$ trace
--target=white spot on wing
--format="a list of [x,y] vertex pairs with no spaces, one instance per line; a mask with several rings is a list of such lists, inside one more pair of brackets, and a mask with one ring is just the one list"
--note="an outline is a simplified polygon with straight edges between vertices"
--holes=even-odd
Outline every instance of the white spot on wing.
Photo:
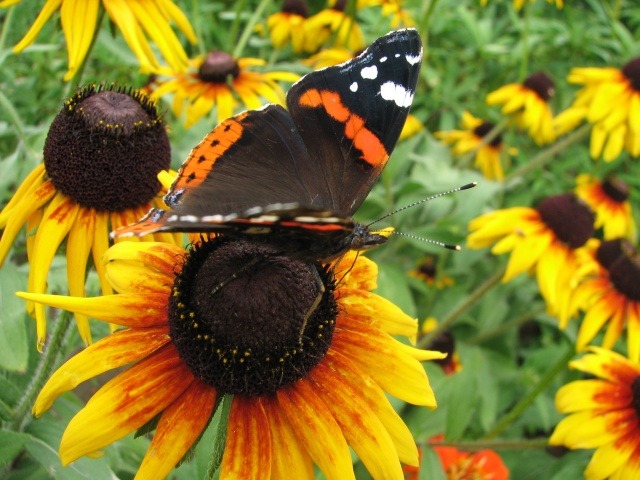
[[350,90],[355,93],[358,89],[358,85],[357,82],[353,82],[350,86]]
[[380,90],[381,97],[385,100],[395,102],[398,107],[405,108],[410,107],[412,103],[414,95],[401,85],[393,83],[391,80],[381,85]]
[[361,73],[362,78],[367,79],[376,79],[378,75],[378,71],[377,67],[375,65],[371,66],[362,68]]
[[386,56],[382,56],[384,57],[381,57],[379,61],[381,62],[379,63],[383,63],[386,62],[388,58]]
[[407,61],[410,65],[414,65],[420,62],[423,55],[419,54],[415,56],[409,55],[405,55],[405,57]]

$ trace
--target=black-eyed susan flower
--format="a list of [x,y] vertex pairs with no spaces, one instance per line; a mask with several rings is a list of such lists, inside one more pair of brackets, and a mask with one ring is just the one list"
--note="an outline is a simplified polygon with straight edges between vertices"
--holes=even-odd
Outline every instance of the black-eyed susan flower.
[[269,31],[269,35],[272,45],[276,48],[281,49],[290,44],[294,52],[299,53],[304,51],[306,30],[303,25],[309,15],[307,2],[303,0],[285,0],[280,11],[271,15],[267,19],[267,24]]
[[586,480],[622,480],[640,478],[640,365],[637,360],[628,359],[618,353],[598,347],[590,347],[590,351],[581,358],[570,362],[570,367],[596,377],[591,379],[574,381],[564,386],[557,392],[555,400],[558,411],[569,415],[557,425],[549,441],[551,445],[562,445],[572,449],[596,449],[584,473]]
[[589,174],[582,174],[577,177],[576,182],[575,194],[589,205],[596,215],[595,227],[603,229],[605,240],[623,237],[633,239],[635,235],[635,228],[631,205],[629,199],[629,189],[626,183],[614,176],[602,181]]
[[[447,354],[445,358],[434,360],[434,363],[438,364],[446,375],[452,375],[462,370],[461,361],[456,349],[456,342],[453,334],[449,329],[445,329],[440,332],[429,342],[428,349],[437,351]],[[438,320],[433,317],[427,317],[422,324],[420,331],[422,335],[426,335],[434,331],[438,325]]]
[[[66,240],[68,291],[75,296],[83,296],[88,259],[92,255],[105,295],[112,290],[106,280],[101,258],[108,247],[110,230],[135,222],[152,205],[162,206],[161,186],[156,177],[158,172],[170,166],[170,147],[164,124],[158,114],[154,103],[138,92],[115,87],[108,88],[87,86],[68,100],[51,125],[44,145],[44,162],[30,173],[0,214],[0,228],[4,229],[0,244],[0,262],[4,261],[19,232],[26,226],[28,234],[26,246],[30,265],[28,290],[37,293],[44,292],[51,263],[58,248]],[[37,322],[38,349],[42,348],[46,331],[45,313],[42,305],[36,305],[34,314]],[[89,344],[91,339],[87,318],[80,315],[77,319],[81,338]],[[173,241],[173,235],[154,235],[155,240]]]
[[324,48],[301,62],[313,69],[318,69],[336,65],[347,61],[355,57],[355,53],[343,47],[334,47],[330,48]]
[[585,278],[575,289],[573,302],[579,306],[585,313],[579,329],[576,344],[578,350],[584,349],[606,325],[606,330],[602,343],[605,348],[612,348],[627,327],[627,334],[629,358],[636,362],[640,361],[640,256],[627,240],[611,240],[597,244],[583,252],[582,269]]
[[323,10],[308,18],[304,25],[306,30],[305,35],[305,51],[310,52],[314,52],[330,42],[332,47],[344,47],[348,50],[354,52],[360,51],[365,47],[362,31],[356,20],[345,11],[348,1],[346,0],[336,0],[330,7]]
[[455,282],[451,277],[439,274],[438,273],[437,257],[429,255],[420,260],[415,268],[409,271],[410,276],[421,280],[429,286],[434,286],[439,289],[441,289],[453,285]]
[[239,101],[248,109],[256,109],[262,106],[265,100],[282,105],[286,96],[278,81],[294,82],[300,77],[295,74],[281,71],[263,72],[253,70],[265,65],[266,61],[256,58],[245,58],[235,59],[227,53],[220,51],[213,51],[205,55],[192,60],[190,68],[180,71],[174,71],[164,68],[157,71],[159,75],[156,80],[158,86],[152,94],[152,98],[158,98],[173,93],[172,110],[176,117],[180,117],[185,108],[185,127],[189,127],[211,112],[216,106],[218,123],[233,115]]
[[415,115],[409,114],[401,131],[399,139],[401,141],[411,137],[415,135],[424,130],[423,124]]
[[475,117],[468,112],[464,110],[461,123],[464,130],[457,130],[436,132],[434,136],[448,144],[453,145],[452,152],[458,155],[465,155],[475,151],[475,165],[487,179],[503,181],[504,177],[502,165],[502,158],[504,154],[515,155],[518,151],[512,147],[505,150],[501,135],[498,135],[489,142],[484,142],[484,137],[490,133],[496,126],[492,123]]
[[585,120],[593,125],[590,143],[590,155],[595,159],[602,157],[607,162],[614,160],[625,150],[634,157],[640,156],[640,56],[625,64],[622,69],[612,68],[573,68],[567,78],[570,83],[583,85],[571,106],[555,118],[555,125],[559,135],[571,130]]
[[138,472],[138,478],[163,478],[174,468],[208,425],[217,399],[233,394],[220,473],[222,479],[251,478],[287,478],[294,471],[297,479],[314,479],[313,463],[329,478],[354,479],[350,446],[375,478],[402,478],[401,464],[418,465],[418,453],[411,434],[386,397],[385,392],[413,404],[435,407],[435,400],[421,361],[444,357],[442,353],[416,349],[392,338],[392,334],[414,337],[418,324],[393,304],[369,291],[376,286],[377,267],[373,262],[352,252],[333,266],[306,264],[258,244],[221,237],[203,240],[187,252],[172,244],[119,242],[104,255],[107,277],[118,294],[92,298],[19,293],[22,298],[88,315],[127,327],[100,340],[68,361],[47,381],[34,406],[34,414],[40,417],[60,394],[107,370],[135,363],[103,386],[69,424],[61,439],[60,454],[63,465],[98,451],[158,417],[156,432]]
[[380,6],[382,16],[390,18],[390,27],[394,29],[399,28],[414,27],[415,23],[410,12],[406,9],[404,0],[358,0],[356,2],[358,10],[368,7]]
[[587,205],[572,194],[563,194],[546,198],[538,204],[536,208],[524,207],[515,207],[489,212],[471,221],[469,225],[470,234],[467,241],[469,248],[483,248],[495,243],[491,250],[493,254],[511,253],[502,282],[508,282],[518,274],[535,270],[538,284],[542,295],[546,302],[549,313],[557,315],[562,325],[575,312],[571,298],[571,286],[579,266],[577,252],[594,234],[594,215]]
[[[104,8],[111,21],[119,28],[125,40],[140,62],[142,71],[150,72],[160,66],[150,44],[150,40],[156,45],[167,63],[175,69],[185,68],[188,58],[179,40],[169,23],[174,22],[191,43],[196,43],[196,36],[186,16],[172,0],[47,0],[30,29],[19,43],[15,45],[14,52],[19,53],[34,42],[44,25],[58,9],[67,46],[68,56],[68,70],[64,78],[68,80],[72,78],[83,63],[91,45],[97,35],[98,20],[100,16],[100,8]],[[0,0],[0,7],[8,7],[18,3],[22,0]]]
[[489,94],[486,99],[488,105],[502,105],[502,113],[513,116],[519,128],[523,130],[527,130],[532,139],[539,145],[549,143],[555,140],[555,136],[552,111],[548,102],[555,93],[554,81],[545,72],[536,72],[527,77],[522,83],[513,83],[503,86]]

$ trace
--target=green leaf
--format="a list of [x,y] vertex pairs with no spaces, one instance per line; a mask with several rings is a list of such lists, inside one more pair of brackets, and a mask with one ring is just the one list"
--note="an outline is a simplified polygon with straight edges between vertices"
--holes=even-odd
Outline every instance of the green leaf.
[[19,272],[13,264],[7,262],[0,270],[0,311],[2,315],[0,322],[0,367],[10,371],[25,372],[28,363],[29,345],[27,339],[25,316],[25,305],[23,301],[15,296],[15,292],[26,288],[26,280],[24,275]]
[[4,430],[0,430],[0,465],[4,465],[11,461],[18,455],[29,440],[29,435],[2,429]]

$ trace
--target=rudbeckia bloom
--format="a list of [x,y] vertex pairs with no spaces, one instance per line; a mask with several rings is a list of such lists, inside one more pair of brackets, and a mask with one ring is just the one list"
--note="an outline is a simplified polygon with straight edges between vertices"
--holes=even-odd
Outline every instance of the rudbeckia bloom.
[[575,194],[589,205],[596,215],[595,228],[603,228],[605,240],[623,237],[634,238],[635,229],[631,205],[629,201],[629,188],[622,180],[615,178],[609,178],[603,181],[587,174],[582,174],[577,177],[576,183]]
[[[172,0],[47,0],[32,26],[21,41],[14,48],[14,52],[19,53],[34,42],[44,25],[56,11],[60,10],[61,23],[67,45],[68,55],[68,71],[63,79],[68,80],[72,78],[83,63],[90,47],[96,36],[101,4],[111,20],[121,31],[124,39],[138,59],[144,72],[150,72],[159,66],[150,44],[150,39],[154,42],[169,65],[176,69],[186,66],[188,58],[178,38],[170,26],[170,22],[174,22],[192,44],[196,42],[196,36],[186,16]],[[0,0],[0,7],[7,7],[17,4],[20,0]]]
[[248,109],[258,109],[264,104],[263,99],[275,104],[283,104],[285,96],[283,89],[279,86],[278,81],[294,82],[300,78],[297,74],[279,71],[261,73],[251,69],[264,66],[266,61],[256,58],[241,58],[236,60],[226,53],[219,51],[214,51],[192,60],[190,69],[175,71],[165,68],[158,71],[159,76],[156,80],[158,86],[152,94],[152,98],[158,98],[168,94],[173,94],[172,111],[176,117],[180,117],[186,104],[185,128],[188,128],[212,111],[213,107],[217,107],[217,118],[218,124],[233,115],[239,100]]
[[[24,181],[0,214],[0,228],[4,229],[0,244],[0,262],[4,261],[17,235],[26,224],[27,230],[27,252],[30,265],[28,291],[39,293],[45,292],[48,272],[57,249],[66,238],[68,291],[75,296],[83,296],[88,257],[92,255],[104,294],[112,293],[100,260],[108,247],[110,230],[135,222],[152,205],[162,206],[161,186],[156,177],[159,171],[170,168],[170,147],[164,124],[158,115],[154,103],[138,92],[115,88],[107,89],[88,86],[66,101],[50,128],[44,145],[44,163],[35,168]],[[42,349],[46,332],[44,307],[37,305],[34,312],[37,323],[38,348]],[[77,321],[81,337],[87,343],[92,342],[87,319],[79,314]],[[155,240],[174,241],[173,235],[154,235]]]
[[434,286],[439,289],[441,289],[454,284],[455,282],[451,277],[438,274],[437,258],[434,256],[426,256],[418,262],[417,267],[409,272],[409,276],[422,280],[427,286]]
[[558,315],[562,326],[574,312],[571,307],[571,284],[579,266],[576,250],[584,245],[594,234],[594,214],[584,203],[572,194],[563,194],[543,199],[536,208],[522,207],[514,207],[487,213],[471,221],[469,225],[470,234],[467,241],[469,248],[483,248],[495,243],[491,251],[496,255],[511,252],[505,273],[502,282],[508,282],[518,274],[535,269],[539,287],[550,314]]
[[287,478],[314,479],[313,463],[329,478],[354,479],[350,446],[375,478],[402,478],[401,463],[418,465],[418,454],[412,435],[390,404],[385,392],[412,404],[434,407],[436,403],[421,361],[442,358],[445,354],[417,349],[395,340],[390,334],[414,336],[418,325],[395,305],[369,291],[376,286],[377,267],[373,262],[352,252],[332,266],[320,266],[291,259],[266,246],[220,237],[197,242],[189,252],[171,244],[122,242],[112,247],[104,257],[108,278],[119,294],[90,298],[21,293],[20,297],[92,316],[127,327],[104,338],[73,357],[54,374],[42,390],[34,406],[34,414],[39,417],[60,394],[105,371],[131,363],[135,364],[104,385],[71,421],[61,439],[60,454],[63,465],[100,450],[159,416],[156,432],[136,478],[161,478],[168,475],[206,428],[218,398],[233,394],[220,473],[222,479],[251,478]]
[[591,379],[574,381],[562,387],[557,393],[555,402],[559,412],[570,414],[557,425],[549,441],[553,445],[563,445],[572,449],[596,449],[584,473],[586,480],[623,480],[640,478],[640,366],[637,361],[630,360],[617,353],[602,348],[590,347],[590,352],[577,360],[570,362],[570,367],[597,377]]
[[273,46],[280,49],[285,47],[287,44],[291,44],[293,51],[299,53],[304,50],[305,42],[305,32],[304,23],[308,15],[308,6],[305,0],[285,0],[280,12],[270,15],[267,19],[267,23],[270,39]]
[[549,143],[555,140],[553,120],[553,114],[548,102],[555,92],[554,82],[549,76],[542,72],[536,72],[527,77],[524,82],[508,84],[490,93],[486,99],[488,105],[502,105],[502,113],[514,116],[516,123],[520,129],[527,130],[529,134],[538,145]]
[[[438,364],[446,375],[452,375],[462,370],[460,358],[456,350],[456,342],[453,334],[450,330],[446,329],[439,333],[434,339],[429,342],[428,349],[437,351],[448,354],[445,358],[434,360],[434,363]],[[422,335],[428,334],[435,330],[438,325],[438,320],[433,317],[427,317],[422,325],[421,330]]]
[[305,50],[313,53],[332,39],[332,46],[339,47],[344,47],[353,52],[361,51],[365,47],[363,34],[356,20],[345,12],[347,0],[337,0],[331,7],[323,10],[308,18],[304,25],[306,30],[305,35]]
[[409,27],[415,26],[415,22],[408,11],[404,7],[404,0],[357,0],[356,4],[358,9],[376,6],[381,6],[381,12],[384,17],[391,17],[390,25],[393,29]]
[[556,117],[555,124],[559,134],[565,133],[574,128],[585,119],[593,125],[591,134],[590,151],[592,158],[596,159],[601,157],[608,162],[618,157],[625,148],[630,155],[636,157],[640,155],[640,56],[626,64],[622,69],[612,68],[573,68],[567,78],[570,83],[583,85],[572,105]]
[[406,120],[402,130],[400,134],[399,140],[401,141],[411,137],[415,135],[424,129],[422,122],[415,116],[409,113]]
[[313,69],[318,69],[336,65],[343,63],[357,56],[351,51],[343,47],[334,47],[332,48],[323,48],[315,54],[306,59],[302,60],[303,63]]
[[[464,155],[475,151],[475,165],[483,174],[487,179],[503,181],[504,177],[501,161],[501,157],[504,152],[503,144],[501,135],[496,136],[494,139],[487,143],[483,143],[484,137],[490,133],[495,127],[493,123],[476,118],[468,112],[464,110],[462,118],[462,126],[465,130],[457,130],[436,132],[434,136],[448,144],[453,145],[452,152],[458,155]],[[518,151],[510,147],[507,151],[509,155],[514,155]]]
[[583,260],[582,271],[592,273],[575,288],[574,301],[585,313],[579,329],[576,345],[579,350],[585,348],[608,322],[603,341],[604,348],[610,348],[616,343],[626,325],[629,357],[633,361],[640,362],[640,256],[627,240],[612,240],[600,243],[597,248],[590,248],[584,255],[589,260]]
[[[513,0],[513,4],[515,9],[517,11],[521,10],[524,5],[526,1],[527,0]],[[563,0],[547,0],[547,3],[555,3],[556,7],[559,8],[563,8]],[[485,7],[488,1],[488,0],[481,0],[481,5]],[[531,4],[537,0],[528,0]]]

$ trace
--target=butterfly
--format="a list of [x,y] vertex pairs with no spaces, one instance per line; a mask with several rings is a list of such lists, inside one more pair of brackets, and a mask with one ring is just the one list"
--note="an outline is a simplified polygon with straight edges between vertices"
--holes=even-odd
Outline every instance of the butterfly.
[[143,235],[157,231],[219,233],[270,245],[292,257],[309,262],[333,260],[351,249],[360,250],[386,243],[386,237],[353,220],[353,216],[375,184],[397,142],[413,101],[422,58],[422,43],[415,29],[404,29],[391,32],[377,40],[355,58],[344,63],[307,74],[292,86],[286,96],[287,109],[274,104],[239,114],[220,123],[192,151],[164,199],[169,209],[152,209],[137,223],[118,229],[113,236]]

